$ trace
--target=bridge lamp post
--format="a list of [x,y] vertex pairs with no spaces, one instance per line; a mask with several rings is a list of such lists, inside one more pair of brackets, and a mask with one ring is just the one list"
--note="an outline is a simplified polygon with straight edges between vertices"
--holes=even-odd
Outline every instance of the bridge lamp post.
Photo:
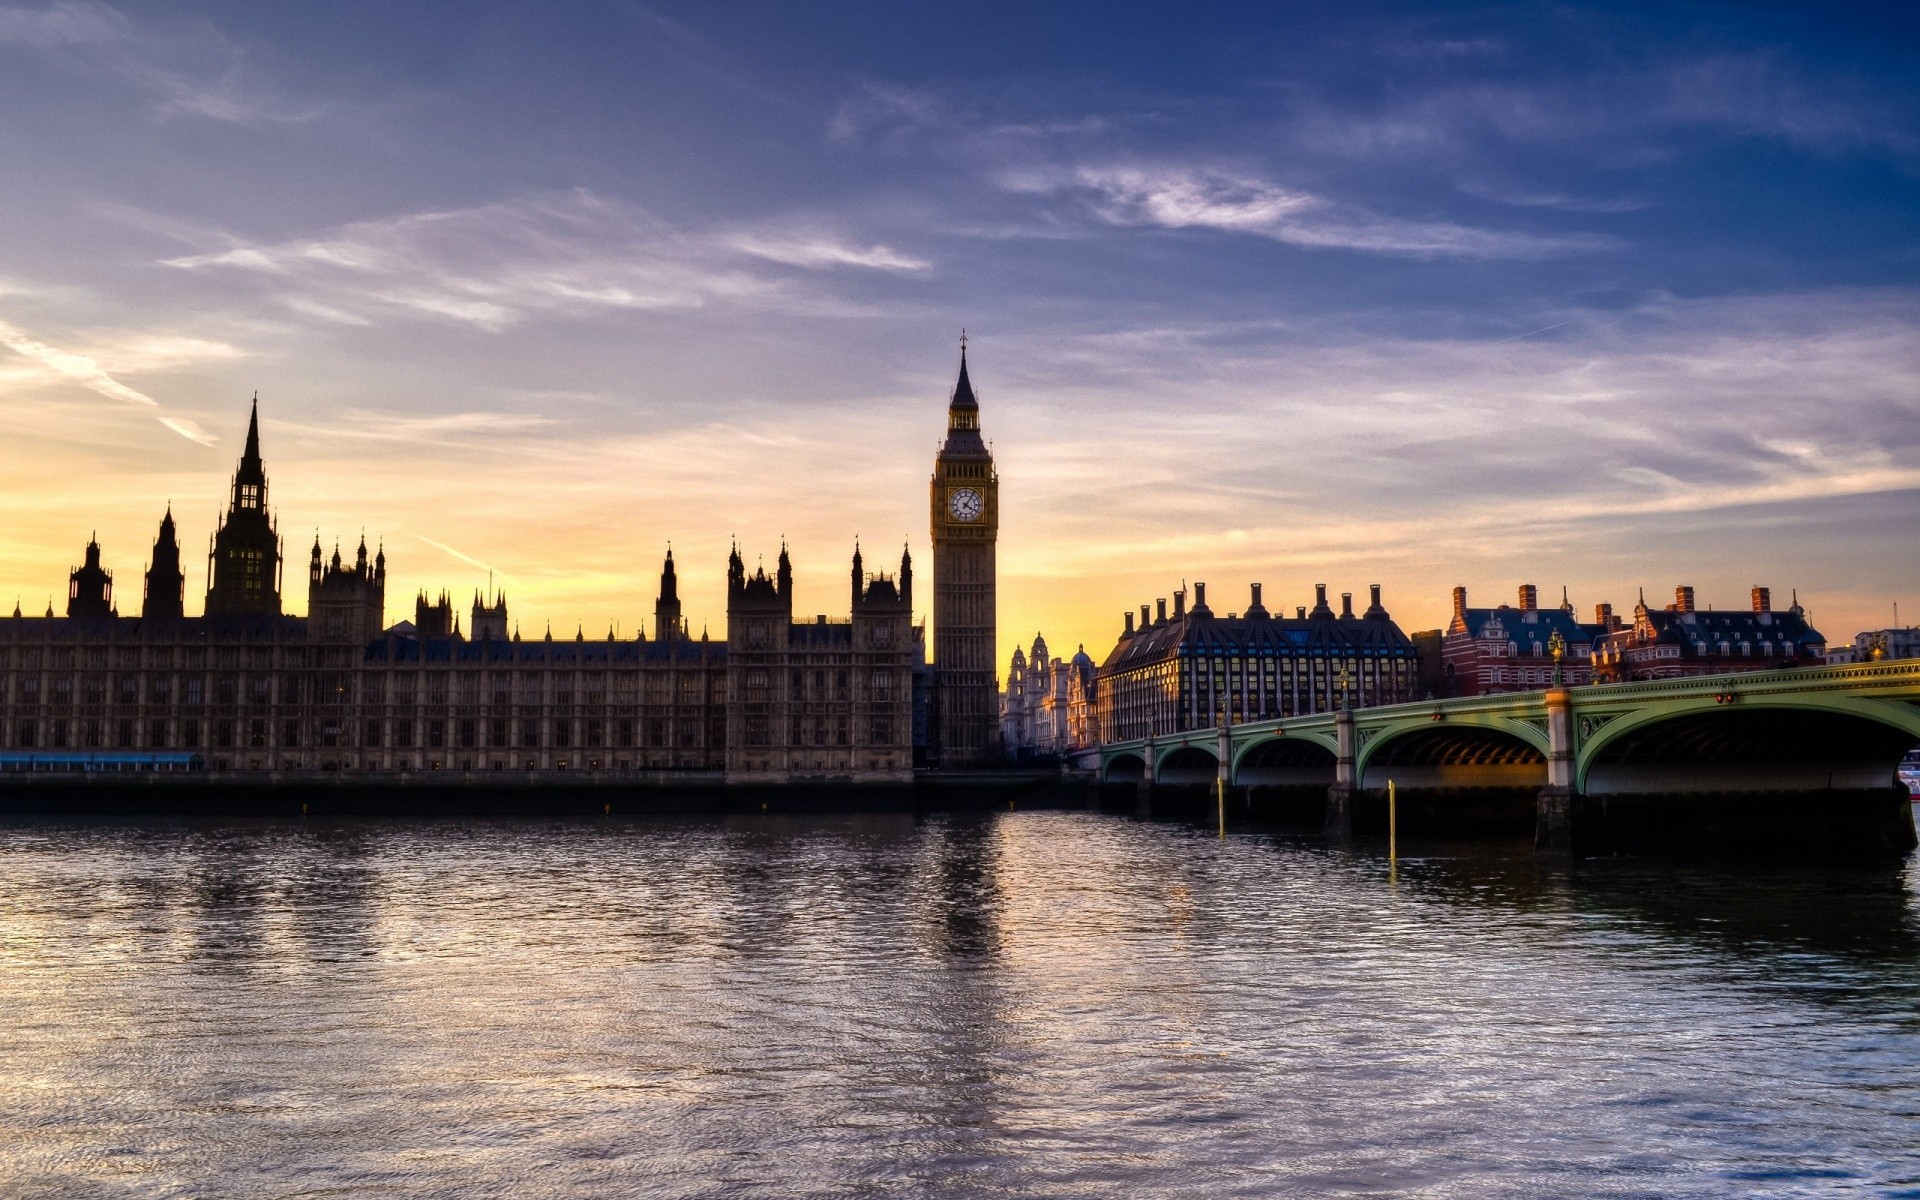
[[1552,678],[1552,685],[1556,688],[1564,686],[1561,664],[1566,650],[1566,643],[1560,631],[1556,629],[1552,634],[1548,644],[1548,648],[1554,663],[1554,668]]
[[1350,686],[1352,677],[1350,672],[1344,665],[1336,678],[1340,693],[1340,708],[1351,708]]

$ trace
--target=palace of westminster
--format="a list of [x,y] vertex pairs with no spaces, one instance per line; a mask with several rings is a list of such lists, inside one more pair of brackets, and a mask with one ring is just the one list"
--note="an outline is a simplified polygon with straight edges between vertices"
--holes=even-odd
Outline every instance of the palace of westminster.
[[651,637],[523,641],[510,631],[504,596],[476,596],[463,634],[449,597],[418,597],[412,620],[386,625],[386,555],[361,543],[351,561],[312,546],[304,618],[283,611],[282,544],[270,511],[256,400],[224,517],[211,540],[203,616],[188,616],[178,534],[170,509],[159,523],[138,616],[120,615],[97,541],[70,576],[65,616],[0,618],[0,769],[393,772],[459,770],[701,772],[740,782],[911,780],[915,765],[986,766],[997,754],[998,721],[993,665],[998,478],[982,433],[962,343],[961,366],[931,484],[936,669],[928,667],[924,628],[913,623],[914,567],[904,550],[895,573],[867,573],[858,547],[850,563],[848,619],[796,621],[792,565],[783,544],[773,573],[747,570],[737,545],[728,560],[726,638],[692,637],[681,611],[672,552],[663,563]]

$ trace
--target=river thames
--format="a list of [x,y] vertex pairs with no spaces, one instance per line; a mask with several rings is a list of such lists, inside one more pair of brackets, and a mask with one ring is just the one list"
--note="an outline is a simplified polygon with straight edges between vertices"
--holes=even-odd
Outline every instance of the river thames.
[[577,822],[5,822],[0,841],[0,1195],[11,1197],[684,1197],[1659,1196],[1920,1195],[1920,869],[1747,867],[1638,861],[1543,864],[1521,846],[1420,847],[1391,874],[1379,853],[1280,835],[1231,835],[1076,811]]

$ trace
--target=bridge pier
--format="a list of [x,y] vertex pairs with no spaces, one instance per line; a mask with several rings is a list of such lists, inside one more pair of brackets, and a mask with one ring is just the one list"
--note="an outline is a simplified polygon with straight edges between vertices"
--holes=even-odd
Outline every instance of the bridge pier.
[[1575,757],[1570,694],[1565,687],[1554,687],[1544,692],[1549,745],[1547,786],[1539,793],[1536,803],[1535,849],[1537,853],[1568,857],[1578,853],[1579,798],[1575,790]]
[[1356,763],[1357,740],[1352,709],[1343,708],[1335,713],[1336,755],[1335,782],[1328,790],[1324,830],[1327,834],[1339,837],[1350,837],[1353,831],[1353,808],[1358,786]]

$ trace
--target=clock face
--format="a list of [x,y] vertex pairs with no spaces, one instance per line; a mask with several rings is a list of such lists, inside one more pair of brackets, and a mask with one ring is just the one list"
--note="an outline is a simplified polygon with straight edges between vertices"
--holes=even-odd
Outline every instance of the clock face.
[[971,522],[979,519],[983,510],[983,500],[980,492],[972,488],[959,488],[949,493],[949,510],[954,519],[963,522]]

